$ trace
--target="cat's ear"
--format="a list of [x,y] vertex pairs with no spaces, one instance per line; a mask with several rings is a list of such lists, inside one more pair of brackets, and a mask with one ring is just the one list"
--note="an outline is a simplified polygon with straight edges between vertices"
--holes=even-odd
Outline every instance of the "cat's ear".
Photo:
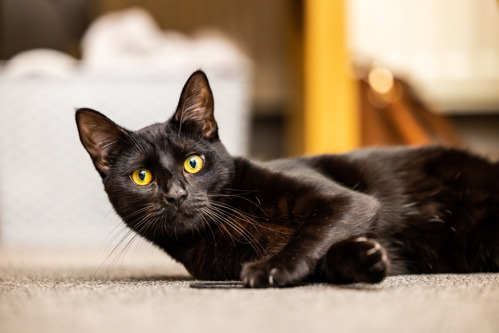
[[207,78],[204,72],[198,70],[190,76],[183,88],[178,106],[173,118],[174,121],[178,123],[181,128],[191,129],[199,133],[204,137],[208,139],[218,139],[218,131],[217,124],[214,117],[214,102],[212,92]]
[[76,121],[81,142],[91,157],[95,167],[102,177],[108,175],[111,162],[111,154],[116,145],[128,135],[127,131],[115,123],[99,112],[89,109],[78,109],[76,112]]

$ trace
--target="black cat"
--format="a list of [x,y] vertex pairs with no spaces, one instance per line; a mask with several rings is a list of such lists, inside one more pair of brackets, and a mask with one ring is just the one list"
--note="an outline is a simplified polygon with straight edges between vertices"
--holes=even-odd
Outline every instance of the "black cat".
[[80,138],[102,179],[112,205],[130,228],[158,246],[186,267],[195,278],[213,280],[241,279],[249,287],[285,286],[305,281],[325,281],[333,283],[367,282],[375,283],[392,274],[499,271],[499,164],[459,150],[439,147],[372,149],[361,150],[342,155],[328,155],[260,162],[230,156],[219,139],[212,94],[205,74],[198,70],[188,80],[183,89],[177,109],[170,120],[135,131],[126,130],[99,113],[89,109],[79,109],[76,114]]

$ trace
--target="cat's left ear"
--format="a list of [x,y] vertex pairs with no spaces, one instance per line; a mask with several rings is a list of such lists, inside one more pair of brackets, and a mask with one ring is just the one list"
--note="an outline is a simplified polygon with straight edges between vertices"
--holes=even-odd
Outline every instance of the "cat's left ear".
[[218,131],[217,124],[214,117],[214,104],[213,95],[207,77],[204,72],[198,70],[190,76],[183,88],[177,109],[172,119],[179,124],[183,128],[195,131],[199,133],[204,137],[208,139],[218,139]]

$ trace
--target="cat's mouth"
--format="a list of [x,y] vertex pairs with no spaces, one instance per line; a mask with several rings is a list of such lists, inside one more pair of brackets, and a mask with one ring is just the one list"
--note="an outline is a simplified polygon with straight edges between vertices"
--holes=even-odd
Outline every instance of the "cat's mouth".
[[182,205],[179,207],[165,207],[162,209],[162,213],[157,213],[164,216],[164,220],[168,226],[166,227],[171,227],[178,231],[184,230],[187,231],[197,227],[196,224],[196,215],[195,211],[191,209],[188,205]]
[[192,218],[192,215],[183,211],[182,209],[177,209],[175,213],[173,215],[173,220],[176,221],[184,221],[190,218]]
[[131,219],[123,219],[132,229],[144,236],[148,236],[153,233],[157,235],[162,233],[171,234],[180,234],[194,230],[202,230],[207,223],[208,218],[202,214],[203,208],[197,204],[193,205],[185,202],[179,207],[163,203],[149,206],[147,210],[143,214],[131,213],[136,216]]

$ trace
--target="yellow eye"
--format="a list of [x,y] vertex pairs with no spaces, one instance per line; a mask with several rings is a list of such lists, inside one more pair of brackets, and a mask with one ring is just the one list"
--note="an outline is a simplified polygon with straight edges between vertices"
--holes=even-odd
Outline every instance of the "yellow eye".
[[200,156],[196,155],[190,155],[184,162],[184,168],[186,172],[193,174],[198,172],[202,169],[203,165],[203,160]]
[[131,176],[132,180],[137,184],[142,186],[145,185],[149,184],[152,180],[152,174],[149,170],[142,168],[141,168],[134,171]]

